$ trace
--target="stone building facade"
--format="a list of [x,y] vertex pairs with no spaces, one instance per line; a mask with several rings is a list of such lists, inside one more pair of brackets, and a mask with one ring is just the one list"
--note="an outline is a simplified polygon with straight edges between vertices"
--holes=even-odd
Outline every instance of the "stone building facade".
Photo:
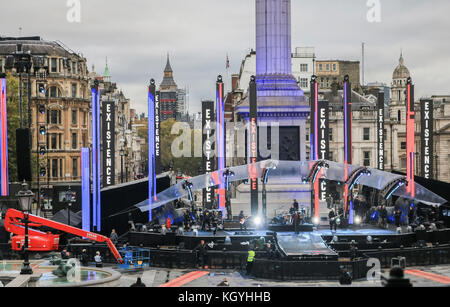
[[[46,175],[40,179],[48,184],[81,182],[81,156],[80,151],[81,147],[89,147],[91,143],[90,136],[90,108],[91,98],[86,60],[83,56],[72,51],[58,42],[45,41],[38,37],[30,37],[28,38],[0,38],[0,63],[4,69],[6,57],[12,55],[16,50],[18,45],[22,45],[23,52],[30,52],[33,57],[39,59],[42,67],[38,68],[34,62],[31,69],[31,121],[32,153],[35,154],[39,152],[40,147],[45,147],[46,153],[40,160],[41,166],[46,168]],[[37,138],[39,127],[45,127],[46,135],[39,134],[39,146]],[[45,106],[45,114],[39,113],[39,106]],[[32,170],[33,182],[38,174],[37,170]],[[23,87],[27,89],[27,83]],[[14,68],[13,73],[17,75]]]

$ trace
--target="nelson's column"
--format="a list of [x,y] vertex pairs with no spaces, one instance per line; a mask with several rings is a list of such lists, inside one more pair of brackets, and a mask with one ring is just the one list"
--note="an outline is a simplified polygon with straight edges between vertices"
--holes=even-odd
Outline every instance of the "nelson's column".
[[[256,0],[256,77],[258,97],[258,126],[270,126],[274,123],[279,126],[279,145],[276,139],[271,138],[272,152],[274,146],[279,146],[279,160],[304,161],[309,160],[306,156],[306,133],[305,128],[306,120],[310,113],[309,104],[292,73],[291,54],[291,0]],[[267,217],[273,216],[278,208],[282,210],[288,208],[295,198],[305,208],[310,208],[310,187],[300,184],[298,178],[287,178],[282,183],[270,179],[267,189]],[[237,189],[236,200],[233,200],[233,211],[239,208],[248,213],[249,185],[240,185]],[[236,111],[247,123],[249,118],[249,104],[248,97],[236,106]],[[272,132],[268,131],[269,137]]]

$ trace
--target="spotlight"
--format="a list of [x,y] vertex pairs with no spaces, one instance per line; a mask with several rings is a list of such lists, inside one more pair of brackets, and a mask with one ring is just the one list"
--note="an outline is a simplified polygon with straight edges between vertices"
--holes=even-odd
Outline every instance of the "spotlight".
[[354,223],[357,225],[361,224],[361,218],[358,216],[356,216],[354,220]]
[[46,128],[44,126],[40,126],[40,129],[39,130],[41,135],[45,135],[46,133]]
[[371,243],[373,240],[373,239],[370,235],[366,237],[367,242]]
[[39,84],[39,92],[44,95],[45,93],[45,86],[43,84]]
[[333,236],[332,241],[335,243],[339,242],[338,241],[338,237],[337,236]]
[[257,227],[258,226],[261,225],[262,221],[261,217],[257,216],[256,218],[255,216],[254,223]]
[[41,115],[45,114],[45,106],[43,105],[39,105],[39,113],[43,114]]
[[319,225],[320,221],[321,220],[317,217],[315,217],[313,218],[313,222],[315,225]]
[[45,167],[41,167],[40,169],[40,173],[41,177],[44,177],[46,174],[46,168]]
[[46,147],[44,146],[40,146],[40,147],[39,151],[41,156],[44,156],[45,155],[47,151],[46,152]]

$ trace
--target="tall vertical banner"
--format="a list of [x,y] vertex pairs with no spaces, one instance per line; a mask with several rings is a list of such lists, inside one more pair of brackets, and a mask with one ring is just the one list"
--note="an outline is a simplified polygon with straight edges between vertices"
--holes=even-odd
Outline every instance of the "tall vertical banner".
[[[318,116],[318,134],[317,138],[318,142],[318,160],[329,160],[329,101],[319,101],[317,110]],[[318,200],[326,201],[327,193],[327,181],[318,177],[319,188],[318,191]],[[316,213],[319,214],[318,207]]]
[[90,148],[82,148],[81,151],[81,194],[82,218],[82,229],[86,231],[91,231],[91,218],[90,195]]
[[115,108],[114,101],[104,101],[102,105],[102,117],[103,151],[103,187],[107,187],[115,184],[115,118]]
[[310,160],[312,161],[317,160],[317,155],[315,149],[316,145],[316,141],[315,138],[317,134],[316,133],[316,128],[317,118],[316,116],[318,104],[318,85],[316,76],[313,76],[310,83],[310,93],[311,91],[310,100],[310,155]]
[[[216,132],[217,143],[216,141],[217,148],[217,152],[218,170],[225,169],[225,130],[224,107],[224,85],[222,80],[222,76],[219,75],[217,79],[216,86],[216,117],[217,115],[216,123],[217,127]],[[226,191],[224,182],[223,178],[220,178],[218,193],[218,209],[222,211],[223,216],[225,216],[225,195]]]
[[[203,171],[206,175],[215,171],[215,156],[214,152],[215,150],[213,147],[214,139],[213,130],[214,132],[213,124],[215,116],[214,109],[214,101],[202,101],[202,127],[203,131],[202,136],[202,145],[203,143],[202,157]],[[203,190],[203,194],[202,203],[204,208],[208,209],[212,209],[214,201],[214,187],[208,187]]]
[[254,168],[253,164],[257,162],[258,158],[258,135],[257,102],[257,86],[256,81],[254,76],[252,76],[249,86],[249,135],[248,133],[249,139],[249,155],[250,161],[249,165],[250,183],[251,215],[256,217],[259,213],[258,196],[258,177]]
[[158,90],[156,93],[155,91],[154,118],[154,133],[155,139],[154,137],[155,151],[155,174],[160,174],[161,172],[161,141],[160,134],[161,130],[160,123],[161,125],[160,108],[161,108],[160,101],[160,93]]
[[420,136],[421,142],[421,174],[423,178],[429,179],[433,179],[434,161],[434,126],[433,122],[434,118],[434,105],[432,99],[422,99],[420,103],[421,105],[421,132]]
[[385,169],[385,142],[384,144],[385,132],[384,128],[385,120],[385,110],[384,101],[385,97],[384,92],[379,91],[378,95],[377,112],[377,168],[382,171],[386,170]]
[[3,73],[0,77],[0,196],[9,196],[9,189],[8,166],[8,145],[7,122],[7,102],[6,81],[5,76]]
[[407,190],[413,198],[415,191],[414,182],[415,155],[415,125],[414,94],[414,86],[412,83],[412,79],[408,77],[407,81],[406,110],[406,129],[407,169],[407,178],[409,182]]
[[155,158],[155,120],[155,101],[156,91],[155,80],[151,79],[148,91],[148,193],[149,215],[149,221],[152,221],[152,205],[153,199],[156,195],[156,181]]
[[92,90],[92,158],[92,164],[93,202],[92,210],[93,214],[93,226],[97,232],[101,230],[101,200],[100,196],[101,192],[100,165],[100,145],[101,141],[100,136],[100,91],[98,81],[95,81]]
[[[343,88],[344,102],[344,157],[345,169],[344,174],[347,181],[349,174],[347,166],[352,164],[352,106],[351,99],[352,95],[351,84],[349,80],[349,76],[347,74],[344,78],[344,84]],[[349,194],[348,185],[346,185],[344,189],[344,193],[345,213],[347,213],[348,205],[349,207],[348,200]],[[350,202],[350,216],[353,210],[352,202]],[[351,215],[349,219],[351,222]]]

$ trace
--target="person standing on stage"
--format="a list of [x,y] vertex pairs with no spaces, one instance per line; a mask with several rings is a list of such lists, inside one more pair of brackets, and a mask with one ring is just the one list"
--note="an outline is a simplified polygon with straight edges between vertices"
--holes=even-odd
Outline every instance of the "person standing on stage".
[[216,211],[212,217],[212,221],[213,235],[215,236],[217,232],[217,229],[219,221],[218,212]]
[[388,214],[387,210],[384,205],[382,205],[380,211],[380,223],[383,228],[386,228],[387,226],[387,220]]
[[408,224],[410,225],[414,224],[414,220],[415,214],[414,208],[412,205],[409,207],[408,216]]
[[299,234],[300,217],[299,213],[300,212],[296,211],[293,218],[293,222],[295,234]]
[[297,211],[298,211],[299,207],[299,204],[296,199],[294,199],[293,204],[294,210]]
[[246,220],[245,216],[243,211],[241,211],[238,218],[239,219],[240,227],[241,232],[242,231],[244,227],[245,231],[247,231]]
[[336,214],[335,215],[334,209],[330,209],[332,210],[329,212],[328,218],[329,218],[330,229],[333,233],[333,227],[335,232],[337,231]]
[[400,227],[401,221],[402,211],[399,209],[397,209],[394,214],[395,224],[397,228]]

